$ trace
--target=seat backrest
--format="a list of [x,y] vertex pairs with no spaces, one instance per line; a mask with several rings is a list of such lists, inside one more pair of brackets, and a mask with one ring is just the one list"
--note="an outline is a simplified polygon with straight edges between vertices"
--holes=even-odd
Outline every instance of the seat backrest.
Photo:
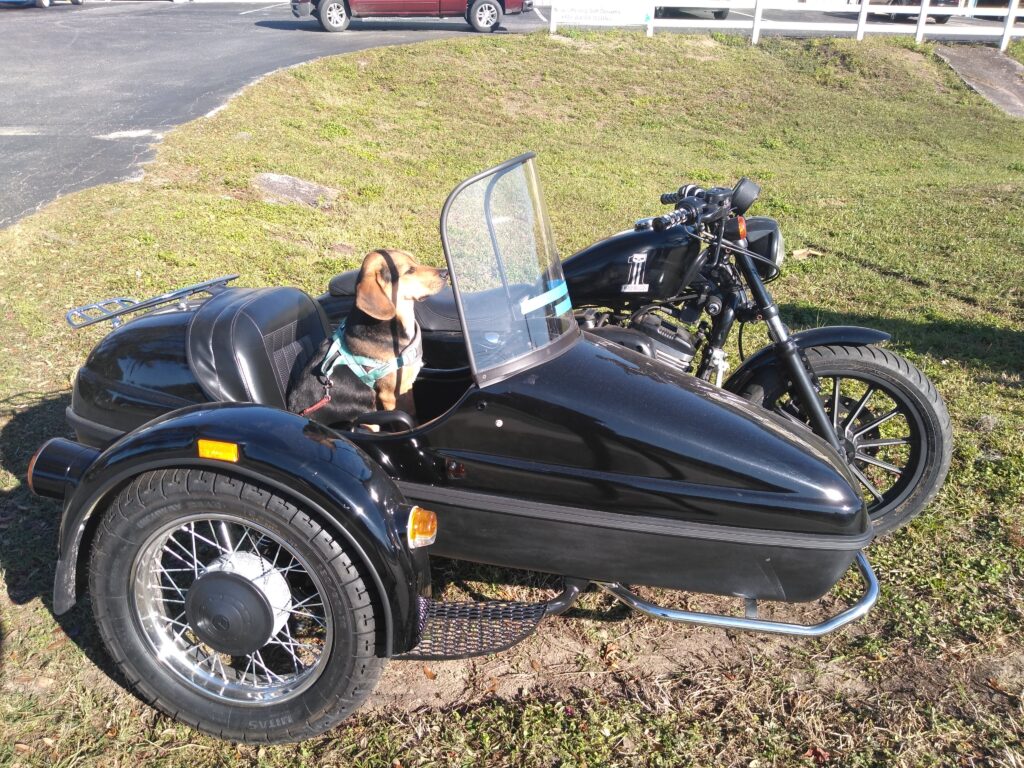
[[287,287],[253,289],[239,288],[226,289],[206,301],[196,312],[189,324],[186,344],[189,364],[200,386],[211,400],[253,402],[285,409],[289,377],[295,366],[304,366],[329,334],[327,320],[320,305],[301,290]]

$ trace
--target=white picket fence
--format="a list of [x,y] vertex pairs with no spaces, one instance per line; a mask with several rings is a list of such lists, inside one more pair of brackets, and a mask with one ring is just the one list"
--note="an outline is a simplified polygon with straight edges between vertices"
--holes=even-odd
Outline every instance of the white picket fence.
[[[912,34],[919,44],[927,38],[994,38],[999,40],[1000,51],[1005,51],[1013,37],[1024,37],[1024,25],[1015,23],[1024,18],[1020,0],[1009,0],[1007,8],[934,6],[927,0],[921,0],[920,5],[886,5],[877,0],[871,4],[866,0],[733,0],[628,0],[628,14],[623,17],[622,24],[644,24],[650,37],[656,29],[698,29],[749,32],[752,44],[757,44],[764,31],[792,31],[818,34],[851,33],[860,41],[868,34]],[[604,0],[605,13],[580,12],[581,0],[551,0],[550,31],[554,35],[559,25],[590,24],[616,24],[616,15],[620,11]],[[764,18],[770,11],[835,13],[848,16],[856,12],[856,20],[838,18],[825,22],[787,21]],[[710,16],[712,10],[740,11],[745,18],[737,18],[735,13],[723,21],[706,18],[655,18],[654,7],[675,8]],[[985,17],[981,24],[926,25],[928,15],[959,17]],[[874,14],[908,17],[905,23],[880,23],[870,17]],[[993,16],[1001,21],[991,23]]]

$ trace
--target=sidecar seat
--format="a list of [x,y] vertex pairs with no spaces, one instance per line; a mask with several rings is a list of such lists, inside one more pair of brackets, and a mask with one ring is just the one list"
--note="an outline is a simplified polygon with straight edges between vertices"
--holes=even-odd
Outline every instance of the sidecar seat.
[[320,305],[299,289],[286,287],[256,289],[234,288],[220,292],[201,305],[189,323],[186,339],[186,346],[189,365],[201,388],[211,400],[252,402],[285,409],[287,386],[292,370],[305,364],[329,334],[327,319]]

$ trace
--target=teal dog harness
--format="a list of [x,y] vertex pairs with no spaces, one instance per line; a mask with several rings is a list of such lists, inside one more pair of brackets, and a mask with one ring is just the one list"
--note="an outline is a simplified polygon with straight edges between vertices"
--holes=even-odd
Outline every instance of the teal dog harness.
[[344,365],[364,383],[372,389],[378,380],[403,367],[420,363],[422,359],[422,348],[419,325],[415,326],[414,336],[398,357],[383,361],[351,353],[347,348],[344,341],[345,324],[343,322],[333,334],[333,339],[326,356],[320,367],[321,375],[329,379],[337,366]]

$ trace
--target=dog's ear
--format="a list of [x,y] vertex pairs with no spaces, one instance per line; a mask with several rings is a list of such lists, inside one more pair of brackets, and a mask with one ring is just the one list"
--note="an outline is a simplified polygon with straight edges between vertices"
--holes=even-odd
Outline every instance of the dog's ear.
[[377,320],[390,320],[396,316],[396,308],[391,298],[392,286],[392,265],[379,250],[366,255],[361,268],[356,289],[356,307]]

